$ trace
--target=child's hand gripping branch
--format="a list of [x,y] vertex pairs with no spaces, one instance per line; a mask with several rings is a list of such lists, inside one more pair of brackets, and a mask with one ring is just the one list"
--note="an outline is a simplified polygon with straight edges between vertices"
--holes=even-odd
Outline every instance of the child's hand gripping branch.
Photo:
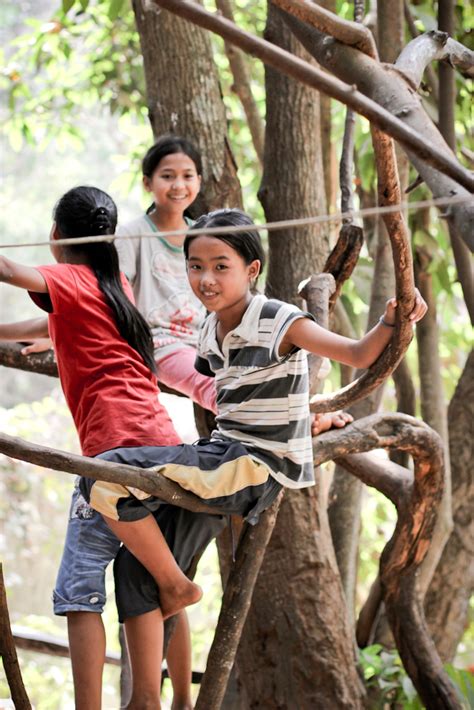
[[[311,429],[312,437],[332,428],[342,428],[347,424],[352,422],[353,418],[350,413],[342,411],[330,413],[319,413],[312,416]],[[376,327],[377,331],[372,335],[367,352],[368,357],[370,357],[371,347],[379,348],[377,342],[372,342],[373,337],[378,338],[379,325],[385,326],[386,336],[388,336],[387,344],[390,340],[392,335],[390,329],[395,327],[395,314],[397,303],[395,298],[391,298],[387,302],[384,315],[380,319]],[[427,305],[416,288],[414,307],[409,317],[410,321],[414,324],[423,318],[427,310]],[[381,342],[386,339],[382,338]]]

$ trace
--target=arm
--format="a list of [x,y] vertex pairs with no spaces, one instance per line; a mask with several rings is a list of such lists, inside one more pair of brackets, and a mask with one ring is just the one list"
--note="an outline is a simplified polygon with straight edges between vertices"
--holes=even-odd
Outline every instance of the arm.
[[49,293],[46,282],[40,271],[32,267],[25,266],[8,259],[4,256],[0,256],[0,281],[23,289],[40,293]]
[[[21,342],[30,341],[38,339],[49,338],[48,325],[48,317],[40,317],[33,319],[19,322],[0,324],[0,340]],[[51,347],[48,343],[48,349]]]
[[[395,322],[395,313],[396,303],[395,299],[390,299],[387,303],[382,322],[378,322],[361,340],[354,340],[332,333],[306,318],[300,318],[291,325],[280,346],[280,354],[285,354],[294,346],[304,349],[321,356],[330,358],[358,369],[365,369],[374,363],[382,353],[390,341],[393,335],[393,326]],[[415,305],[409,317],[413,324],[422,318],[428,307],[416,289]]]

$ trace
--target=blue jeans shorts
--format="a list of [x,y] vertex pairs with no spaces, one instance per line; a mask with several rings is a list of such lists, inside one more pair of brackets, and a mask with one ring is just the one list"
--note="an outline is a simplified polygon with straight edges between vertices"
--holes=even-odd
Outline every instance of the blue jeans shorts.
[[55,615],[64,615],[69,612],[84,611],[102,613],[106,602],[105,575],[107,566],[115,559],[120,547],[120,542],[107,525],[101,515],[92,509],[84,499],[76,486],[72,495],[70,512],[63,554],[53,596]]

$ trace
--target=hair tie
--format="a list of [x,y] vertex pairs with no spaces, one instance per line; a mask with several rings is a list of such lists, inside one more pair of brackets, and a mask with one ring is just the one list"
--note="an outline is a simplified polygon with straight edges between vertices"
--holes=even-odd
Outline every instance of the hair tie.
[[91,211],[91,222],[96,232],[102,232],[109,228],[110,224],[110,220],[108,212],[106,208],[102,206],[102,207],[93,208]]

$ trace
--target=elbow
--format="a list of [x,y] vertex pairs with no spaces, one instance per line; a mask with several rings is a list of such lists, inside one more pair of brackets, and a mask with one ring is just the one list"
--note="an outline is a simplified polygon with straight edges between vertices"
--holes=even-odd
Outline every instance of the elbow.
[[0,255],[0,282],[7,282],[11,280],[13,272],[9,260],[5,257]]

